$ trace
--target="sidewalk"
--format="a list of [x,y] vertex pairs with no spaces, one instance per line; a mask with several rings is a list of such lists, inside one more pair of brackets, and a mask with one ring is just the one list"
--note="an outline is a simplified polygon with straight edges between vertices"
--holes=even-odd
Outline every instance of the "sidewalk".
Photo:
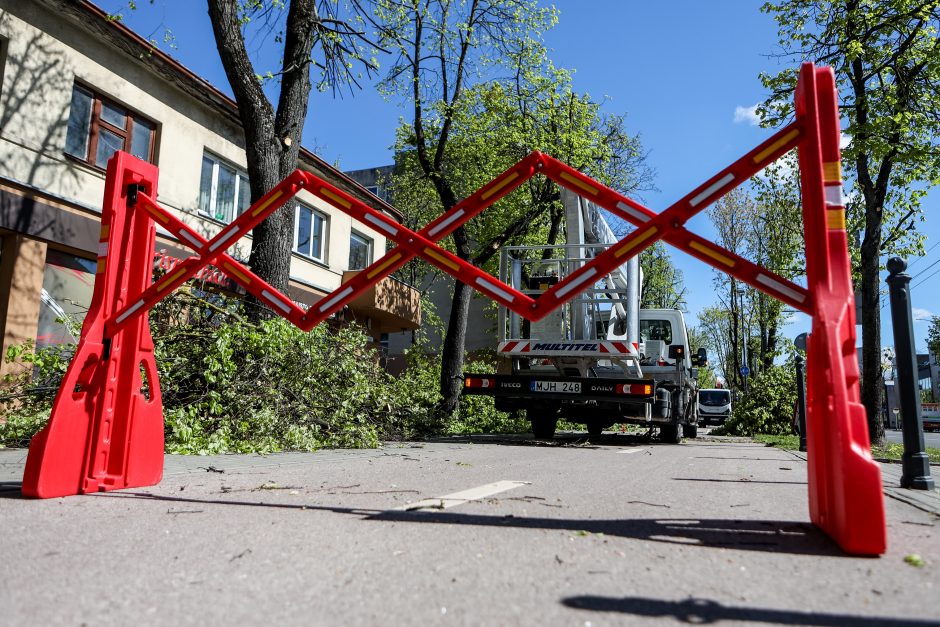
[[[674,625],[678,623],[898,626],[940,626],[940,546],[934,494],[919,508],[896,498],[886,499],[889,551],[879,558],[848,557],[808,521],[805,462],[794,453],[754,443],[701,438],[675,447],[612,434],[595,441],[565,436],[551,446],[525,438],[454,438],[431,442],[388,443],[380,449],[199,457],[167,456],[163,481],[157,486],[59,499],[22,500],[18,487],[27,451],[0,449],[0,511],[5,575],[0,597],[4,625],[304,625]],[[886,491],[895,481],[886,467]]]
[[[932,491],[906,489],[899,486],[902,473],[901,463],[880,461],[881,473],[884,492],[886,497],[895,499],[929,513],[935,514],[940,518],[940,465],[932,464],[930,468],[935,487]],[[793,455],[806,462],[806,452],[790,451]]]

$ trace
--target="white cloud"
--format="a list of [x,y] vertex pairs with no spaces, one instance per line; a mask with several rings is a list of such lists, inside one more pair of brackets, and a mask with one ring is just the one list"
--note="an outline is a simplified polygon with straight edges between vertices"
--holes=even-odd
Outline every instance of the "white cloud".
[[753,126],[759,125],[761,121],[760,117],[757,112],[758,105],[756,104],[749,107],[736,106],[734,114],[734,122],[737,123],[746,122]]
[[913,319],[916,321],[927,321],[931,320],[934,315],[931,311],[921,308],[913,307],[912,310]]
[[842,132],[840,134],[840,149],[844,149],[851,144],[852,140],[852,136]]

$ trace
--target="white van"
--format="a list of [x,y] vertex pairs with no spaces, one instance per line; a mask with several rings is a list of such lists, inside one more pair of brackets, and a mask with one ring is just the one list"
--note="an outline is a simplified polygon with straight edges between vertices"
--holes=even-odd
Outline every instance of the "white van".
[[698,406],[699,424],[705,426],[709,424],[722,424],[730,416],[732,405],[731,391],[728,389],[702,389],[698,391]]

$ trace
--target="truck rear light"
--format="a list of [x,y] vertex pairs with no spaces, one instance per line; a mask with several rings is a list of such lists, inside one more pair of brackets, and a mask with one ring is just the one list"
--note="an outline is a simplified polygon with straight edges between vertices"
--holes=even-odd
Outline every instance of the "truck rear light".
[[464,382],[465,388],[495,388],[495,379],[486,377],[467,377]]
[[635,383],[633,384],[616,384],[616,393],[619,394],[641,396],[652,396],[652,384],[639,384]]

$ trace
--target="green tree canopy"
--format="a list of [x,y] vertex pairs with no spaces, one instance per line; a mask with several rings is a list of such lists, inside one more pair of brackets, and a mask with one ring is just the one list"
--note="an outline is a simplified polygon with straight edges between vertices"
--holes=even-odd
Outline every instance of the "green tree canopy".
[[[919,204],[930,187],[940,182],[940,53],[940,0],[782,0],[764,3],[763,10],[773,15],[778,23],[782,56],[789,61],[809,60],[833,67],[836,76],[845,133],[850,140],[843,150],[843,167],[852,190],[848,204],[849,225],[855,224],[860,236],[858,276],[862,299],[863,372],[862,399],[867,409],[870,432],[876,444],[884,438],[880,415],[882,391],[880,372],[880,272],[882,256],[889,254],[907,255],[920,251],[922,239],[916,228],[923,217]],[[760,76],[772,93],[760,109],[766,125],[778,125],[792,114],[792,91],[797,81],[797,67]]]

